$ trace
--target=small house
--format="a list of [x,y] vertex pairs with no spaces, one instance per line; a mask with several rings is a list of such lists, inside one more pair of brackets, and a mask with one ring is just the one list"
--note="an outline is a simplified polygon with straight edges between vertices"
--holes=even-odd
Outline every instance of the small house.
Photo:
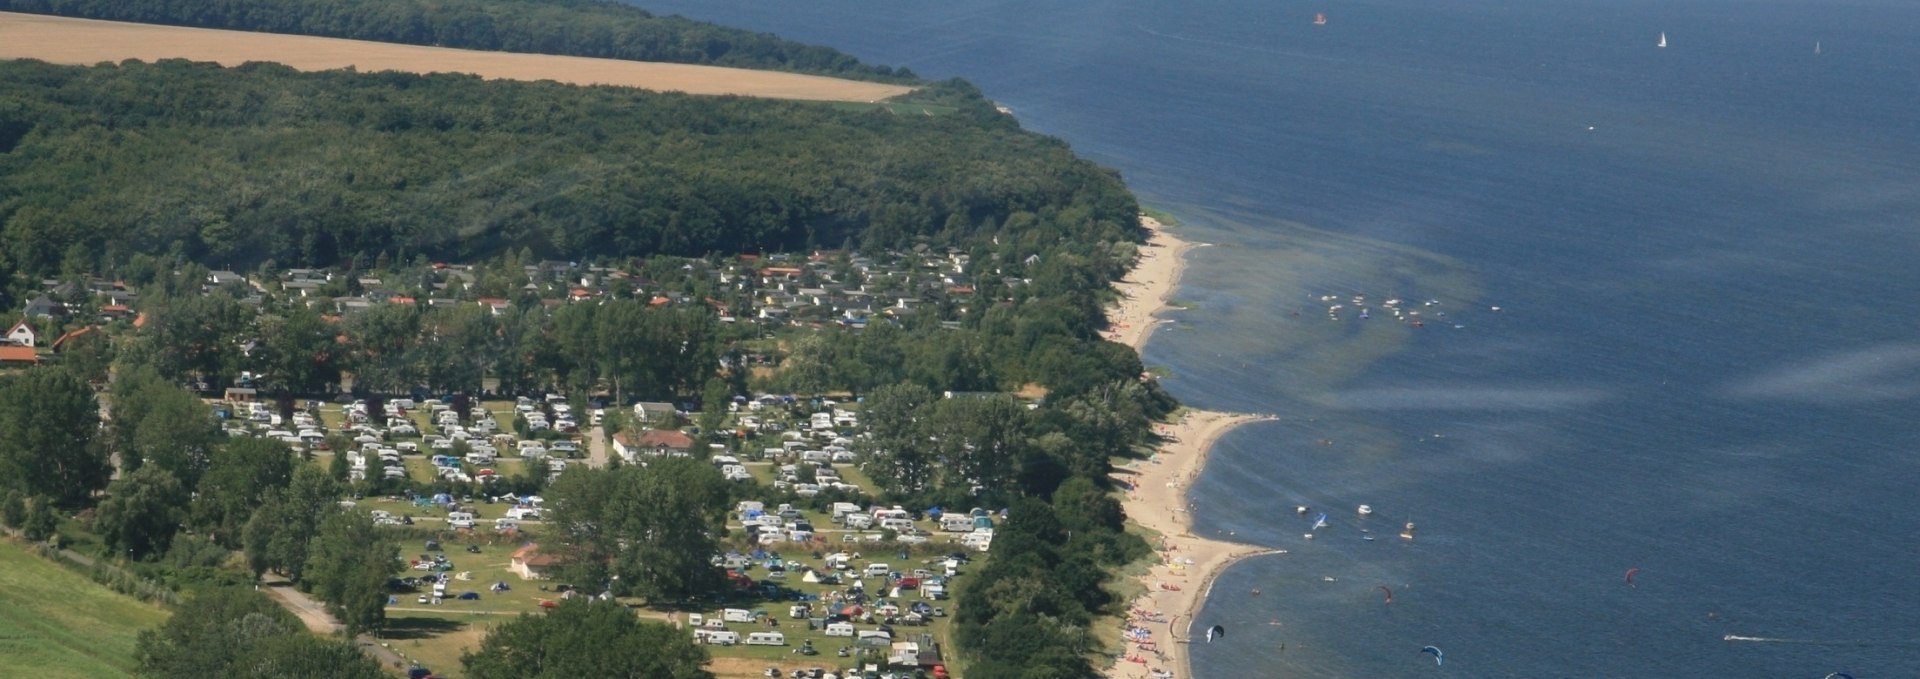
[[634,462],[642,455],[655,457],[666,456],[684,457],[689,455],[694,443],[690,436],[675,430],[643,429],[636,432],[623,431],[616,434],[613,439],[614,450],[627,462]]
[[671,426],[675,422],[676,410],[673,405],[667,403],[647,402],[640,402],[633,405],[633,413],[640,423],[656,427]]
[[551,577],[552,570],[559,564],[559,557],[539,553],[539,545],[535,543],[526,545],[513,553],[510,558],[509,569],[523,579],[528,580],[547,579]]
[[30,318],[50,318],[66,315],[67,309],[66,305],[56,302],[47,296],[43,295],[29,301],[24,308],[25,315]]
[[0,343],[31,347],[36,346],[38,338],[37,331],[25,320],[20,320],[8,329],[4,337],[0,337]]

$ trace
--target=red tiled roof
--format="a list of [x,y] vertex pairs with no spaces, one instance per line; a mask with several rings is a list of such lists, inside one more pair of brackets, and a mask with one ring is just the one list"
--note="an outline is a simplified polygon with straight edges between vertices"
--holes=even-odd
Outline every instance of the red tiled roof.
[[52,342],[49,348],[56,353],[60,351],[67,342],[97,331],[99,327],[91,325],[67,332]]
[[0,345],[0,363],[37,363],[39,360],[35,350],[31,347],[12,345]]

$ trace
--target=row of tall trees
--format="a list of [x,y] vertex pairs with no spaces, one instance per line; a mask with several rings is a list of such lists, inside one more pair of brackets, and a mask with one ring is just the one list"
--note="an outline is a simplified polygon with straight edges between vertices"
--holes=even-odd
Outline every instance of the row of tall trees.
[[868,65],[831,48],[801,44],[766,33],[756,33],[673,16],[659,18],[633,5],[593,0],[0,0],[0,10],[52,14],[99,19],[320,36],[495,51],[537,53],[797,71],[888,82],[916,82],[910,70]]
[[1114,567],[1145,555],[1149,548],[1136,536],[1123,532],[1124,515],[1113,497],[1083,478],[1061,485],[1049,501],[1027,496],[1014,501],[1009,520],[996,529],[992,558],[962,582],[956,599],[955,640],[973,659],[968,671],[969,679],[1018,679],[1029,677],[1088,679],[1100,676],[1088,659],[1099,648],[1094,619],[1119,604],[1104,586]]
[[[501,313],[472,302],[446,308],[415,304],[383,304],[330,321],[317,309],[298,304],[259,310],[218,290],[176,297],[158,291],[147,299],[148,321],[143,328],[119,338],[120,365],[145,369],[115,381],[116,399],[168,376],[180,381],[203,380],[212,385],[230,384],[242,371],[256,374],[256,384],[270,394],[316,395],[351,372],[356,388],[401,395],[422,388],[438,393],[480,393],[488,377],[497,380],[499,390],[512,393],[557,386],[583,391],[605,385],[620,397],[667,398],[698,393],[717,368],[721,345],[718,316],[706,305],[653,306],[632,296],[550,308],[534,303],[514,306]],[[192,431],[162,447],[159,433],[180,434],[189,418],[161,419],[151,439],[158,455],[199,454],[211,432]],[[170,408],[175,415],[205,410],[186,393],[175,399],[133,399],[132,408]],[[140,451],[134,430],[115,431],[116,450]]]

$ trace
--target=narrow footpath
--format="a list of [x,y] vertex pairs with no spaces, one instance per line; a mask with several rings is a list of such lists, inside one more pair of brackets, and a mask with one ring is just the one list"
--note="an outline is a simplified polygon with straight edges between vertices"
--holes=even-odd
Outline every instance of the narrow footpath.
[[[262,578],[261,591],[303,622],[311,632],[325,636],[336,636],[344,632],[345,626],[332,616],[324,605],[297,589],[285,577],[270,573]],[[383,645],[371,635],[361,634],[354,638],[355,645],[385,666],[397,670],[404,669],[409,664],[399,654]]]

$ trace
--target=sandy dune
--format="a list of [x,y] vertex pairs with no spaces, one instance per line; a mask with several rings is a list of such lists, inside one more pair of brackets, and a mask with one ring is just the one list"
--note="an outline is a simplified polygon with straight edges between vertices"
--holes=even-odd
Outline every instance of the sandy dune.
[[778,72],[691,65],[546,55],[478,51],[327,38],[102,21],[0,12],[0,59],[31,58],[54,63],[86,65],[134,59],[145,61],[174,58],[216,62],[230,66],[252,61],[278,62],[306,72],[353,67],[359,70],[473,74],[484,78],[533,81],[546,80],[585,85],[610,85],[708,95],[738,95],[797,100],[871,102],[907,93],[911,87]]

